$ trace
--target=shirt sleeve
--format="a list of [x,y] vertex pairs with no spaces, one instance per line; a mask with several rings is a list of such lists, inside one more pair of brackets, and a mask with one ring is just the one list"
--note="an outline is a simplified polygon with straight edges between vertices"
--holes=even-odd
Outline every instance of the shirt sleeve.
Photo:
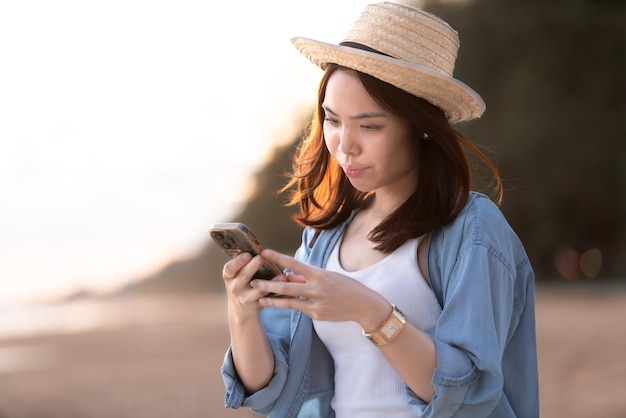
[[[436,388],[435,394],[429,406],[432,410],[432,416],[451,416],[457,412],[464,416],[486,416],[494,409],[502,394],[503,389],[502,360],[513,312],[514,277],[487,247],[480,245],[473,245],[470,249],[459,261],[447,290],[443,310],[436,329],[434,339],[439,363],[432,378]],[[444,415],[444,411],[448,411],[449,415]]]
[[222,368],[222,376],[226,389],[225,406],[231,408],[248,407],[260,413],[267,413],[272,410],[274,403],[282,392],[287,379],[288,367],[287,361],[289,349],[289,339],[290,311],[278,308],[265,308],[262,312],[262,318],[274,356],[274,375],[266,387],[252,394],[246,395],[244,387],[237,375],[233,360],[231,346],[227,350]]
[[[225,406],[229,408],[249,407],[259,413],[266,414],[272,410],[276,401],[283,391],[287,378],[289,368],[288,363],[292,322],[291,317],[291,311],[278,308],[264,308],[261,312],[262,321],[274,355],[274,374],[267,387],[252,394],[246,394],[244,386],[238,377],[234,364],[231,346],[227,350],[221,370],[223,381],[226,389]],[[301,246],[296,252],[295,259],[306,260],[311,250],[307,243],[312,237],[313,231],[305,229],[303,233],[303,240]]]
[[508,232],[508,225],[500,215],[487,216],[487,223],[483,214],[473,219],[470,215],[465,221],[460,234],[450,234],[457,237],[455,246],[448,242],[439,249],[444,266],[441,270],[441,287],[443,308],[435,329],[434,340],[438,361],[432,380],[435,387],[435,394],[428,405],[413,394],[413,405],[421,417],[485,417],[490,415],[503,395],[503,379],[502,360],[507,341],[519,318],[515,300],[515,258]]

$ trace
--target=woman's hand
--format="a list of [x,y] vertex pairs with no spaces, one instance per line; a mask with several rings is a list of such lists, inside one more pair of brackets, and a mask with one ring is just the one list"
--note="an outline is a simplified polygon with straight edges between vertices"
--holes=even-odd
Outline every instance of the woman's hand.
[[[264,261],[263,257],[259,256],[252,257],[249,253],[242,253],[228,262],[224,265],[222,274],[226,289],[228,299],[229,309],[240,321],[253,316],[256,317],[263,306],[259,304],[259,299],[269,293],[262,290],[251,287],[250,282],[253,276],[262,265]],[[282,274],[275,277],[273,281],[286,281],[285,277]]]
[[[262,290],[250,287],[250,280],[264,262],[263,257],[259,256],[252,257],[249,253],[242,253],[225,264],[223,270],[223,276],[228,298],[228,316],[233,360],[239,377],[249,393],[253,393],[266,386],[273,376],[274,370],[274,356],[260,318],[260,311],[262,307],[258,300],[268,294]],[[286,280],[282,274],[272,279],[277,281]]]
[[390,313],[390,304],[384,297],[354,279],[300,262],[291,257],[269,250],[263,250],[262,257],[296,273],[290,273],[280,280],[267,281],[263,280],[253,280],[249,285],[263,294],[274,293],[282,297],[261,297],[258,301],[261,306],[273,306],[302,311],[313,319],[329,321],[354,321],[359,323],[365,330],[376,329]]

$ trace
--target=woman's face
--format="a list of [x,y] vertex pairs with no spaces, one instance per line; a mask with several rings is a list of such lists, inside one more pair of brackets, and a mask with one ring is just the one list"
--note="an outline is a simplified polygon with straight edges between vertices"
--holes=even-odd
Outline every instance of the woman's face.
[[383,109],[369,94],[354,71],[341,69],[335,71],[329,78],[322,105],[325,117],[323,127],[325,142],[330,153],[341,167],[353,186],[361,192],[376,192],[377,197],[383,194],[390,194],[404,200],[412,193],[417,185],[417,175],[418,147],[417,139],[410,136],[410,127],[407,122]]

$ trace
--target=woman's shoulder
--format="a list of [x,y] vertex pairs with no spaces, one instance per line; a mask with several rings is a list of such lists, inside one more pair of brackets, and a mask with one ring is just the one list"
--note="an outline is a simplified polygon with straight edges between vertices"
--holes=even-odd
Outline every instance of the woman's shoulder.
[[505,217],[499,206],[486,195],[478,192],[471,192],[465,206],[457,218],[457,220],[462,220],[465,222],[480,222],[485,227],[492,225],[497,225],[503,223],[508,226],[508,222]]
[[468,232],[477,232],[477,230],[487,231],[493,229],[502,231],[502,228],[507,229],[511,227],[498,205],[484,194],[476,192],[471,192],[464,207],[456,218],[449,224],[443,228],[456,229],[460,228]]
[[500,208],[486,195],[476,192],[471,192],[463,209],[453,221],[433,232],[433,240],[448,247],[452,245],[460,248],[464,245],[482,245],[501,248],[509,246],[520,247],[521,243]]
[[[458,262],[469,263],[475,266],[479,264],[477,259],[472,258],[477,254],[490,254],[488,259],[501,264],[514,276],[519,267],[529,266],[528,256],[521,241],[508,222],[499,207],[485,195],[478,193],[471,193],[466,205],[455,220],[445,226],[433,231],[429,253],[429,270],[435,287],[438,276],[441,280],[454,270]],[[441,272],[439,276],[434,273]]]

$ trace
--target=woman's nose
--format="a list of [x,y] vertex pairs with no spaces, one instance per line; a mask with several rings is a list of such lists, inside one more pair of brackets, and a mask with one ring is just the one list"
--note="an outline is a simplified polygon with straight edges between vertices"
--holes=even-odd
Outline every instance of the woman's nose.
[[338,134],[340,135],[339,142],[339,149],[342,153],[347,154],[354,154],[358,152],[358,145],[353,132],[349,129],[345,128]]

